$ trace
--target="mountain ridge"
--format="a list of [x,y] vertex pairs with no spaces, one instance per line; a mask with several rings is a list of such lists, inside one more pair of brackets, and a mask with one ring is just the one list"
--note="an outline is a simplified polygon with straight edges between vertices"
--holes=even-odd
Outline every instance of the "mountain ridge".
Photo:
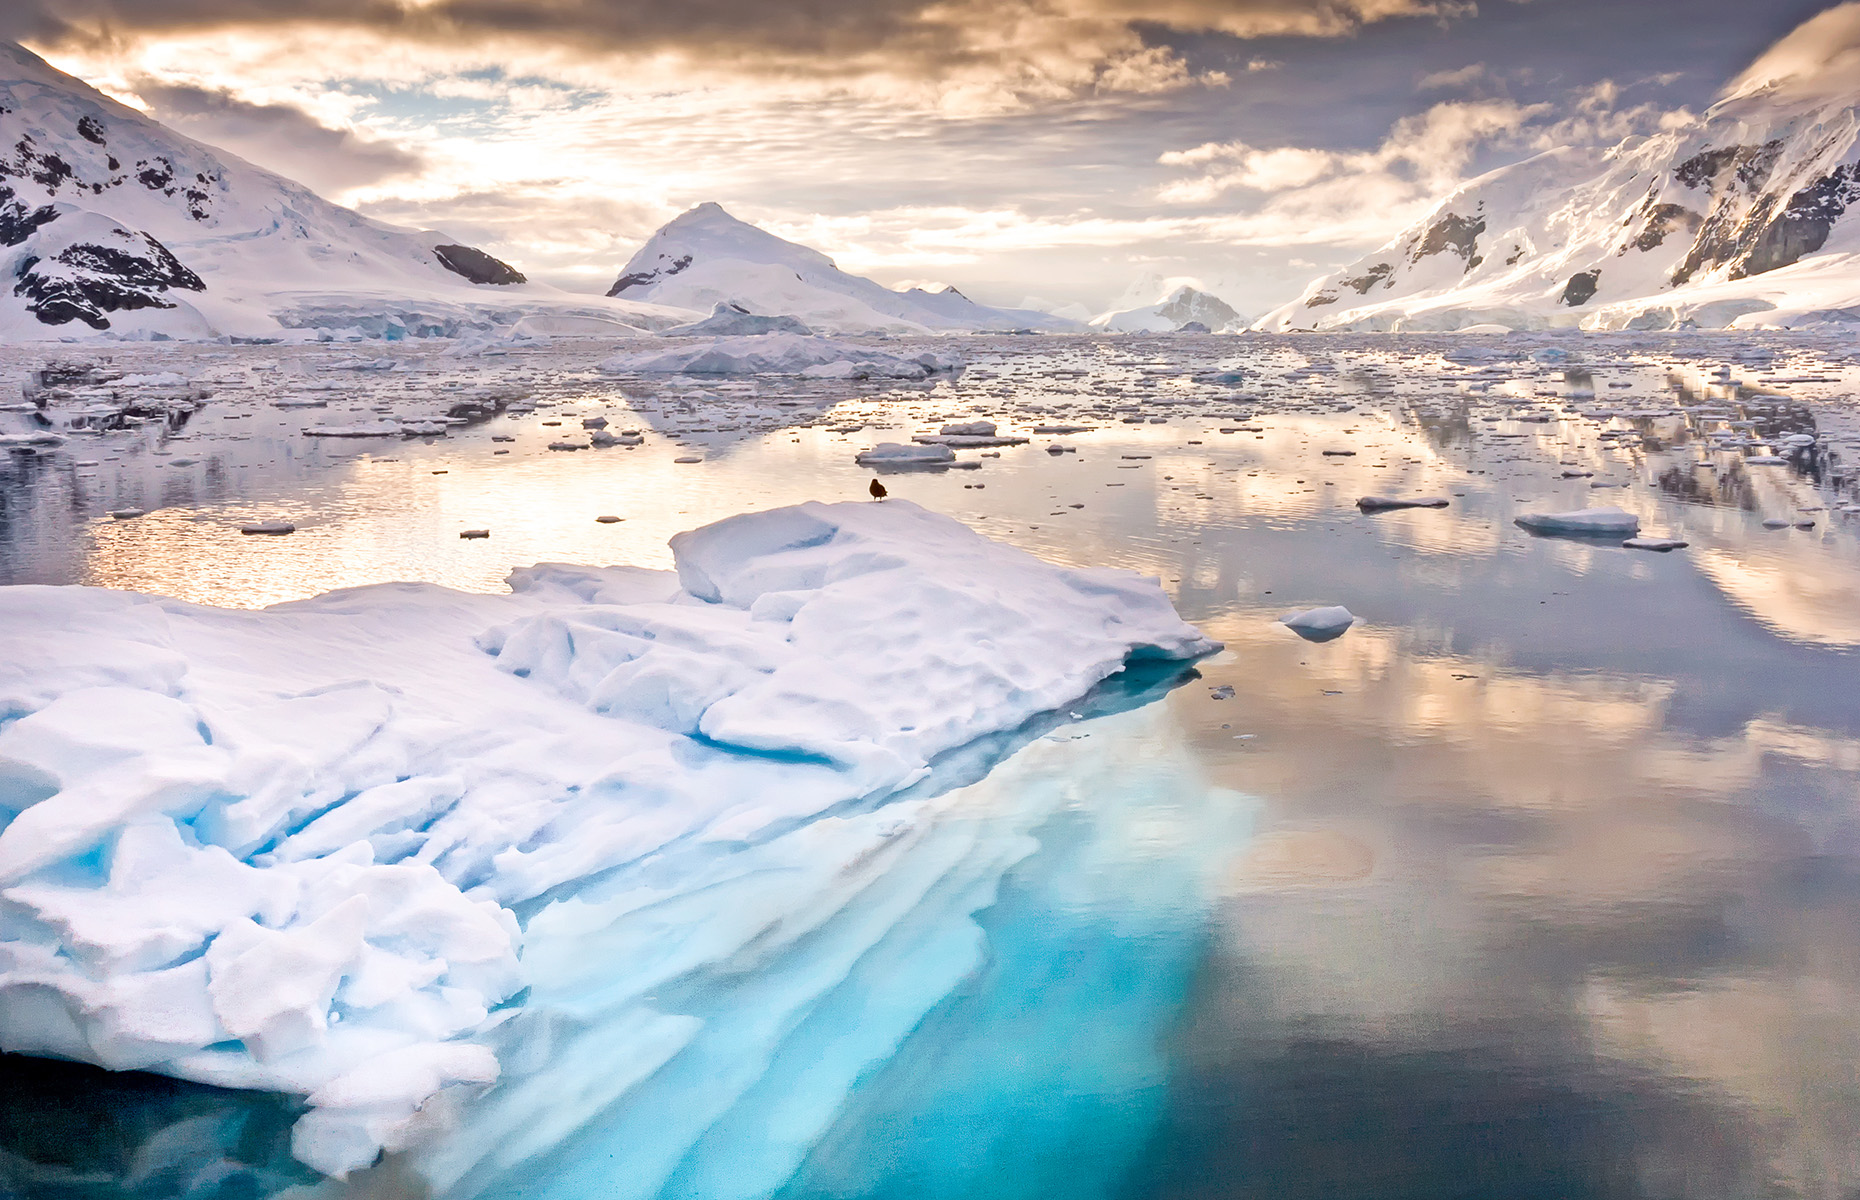
[[174,131],[55,68],[16,43],[0,42],[0,336],[27,338],[93,333],[111,336],[276,336],[330,324],[380,336],[415,336],[507,325],[528,315],[575,310],[624,331],[630,324],[673,324],[689,316],[575,296],[529,282],[517,268],[439,231],[405,229],[365,217],[281,176]]
[[1860,318],[1860,223],[1846,218],[1860,198],[1860,96],[1849,89],[1820,89],[1788,76],[1755,85],[1733,86],[1692,124],[1604,147],[1563,146],[1494,170],[1462,186],[1381,248],[1312,282],[1298,298],[1266,315],[1255,327],[1265,329],[1445,330],[1492,322],[1515,327],[1657,328],[1811,324]]

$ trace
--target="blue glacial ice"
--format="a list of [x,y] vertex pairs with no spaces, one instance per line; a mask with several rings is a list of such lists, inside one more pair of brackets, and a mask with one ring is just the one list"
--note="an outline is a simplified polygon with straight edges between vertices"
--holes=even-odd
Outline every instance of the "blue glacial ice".
[[[1183,663],[1215,647],[1178,617],[1156,582],[1123,572],[1057,569],[905,502],[795,507],[733,518],[674,540],[677,573],[543,566],[514,573],[510,595],[471,595],[414,583],[361,588],[255,612],[218,610],[103,589],[11,587],[0,602],[0,1048],[306,1097],[292,1149],[308,1165],[337,1176],[403,1149],[447,1192],[478,1190],[546,1152],[568,1182],[592,1171],[616,1194],[771,1195],[827,1136],[858,1082],[990,960],[976,916],[1041,845],[1034,832],[1067,802],[1062,785],[1029,778],[1010,795],[987,769],[1031,738],[1010,765],[1095,744],[1045,740],[1048,724],[1134,663]],[[578,1165],[571,1151],[591,1138],[604,1148]]]

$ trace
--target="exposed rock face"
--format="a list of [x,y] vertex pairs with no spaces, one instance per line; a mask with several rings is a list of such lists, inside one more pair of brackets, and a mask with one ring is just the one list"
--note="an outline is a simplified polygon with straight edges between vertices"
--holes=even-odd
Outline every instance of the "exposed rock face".
[[1412,255],[1412,261],[1451,250],[1470,266],[1478,265],[1477,238],[1486,231],[1486,223],[1483,217],[1464,217],[1449,211],[1427,227]]
[[12,188],[0,184],[0,246],[15,246],[23,243],[40,228],[56,219],[58,210],[48,203],[31,209],[18,198]]
[[1588,303],[1598,291],[1600,273],[1599,269],[1581,273],[1571,277],[1565,286],[1560,303],[1570,307],[1577,307]]
[[687,254],[672,258],[661,256],[662,265],[643,270],[635,270],[621,275],[606,294],[611,297],[620,295],[630,289],[647,287],[671,276],[678,274],[692,265],[693,257]]
[[89,215],[70,231],[75,237],[46,259],[29,258],[19,271],[13,294],[28,299],[27,309],[47,325],[60,325],[76,320],[99,330],[111,327],[105,313],[136,309],[174,307],[165,294],[171,289],[204,291],[203,281],[149,234],[99,224],[96,217]]
[[1359,294],[1366,294],[1376,285],[1393,286],[1395,269],[1394,263],[1382,261],[1371,265],[1363,275],[1342,280],[1343,285],[1352,288]]
[[476,284],[487,285],[512,285],[528,282],[524,275],[509,265],[481,250],[468,246],[453,244],[442,244],[434,247],[434,254],[444,267]]

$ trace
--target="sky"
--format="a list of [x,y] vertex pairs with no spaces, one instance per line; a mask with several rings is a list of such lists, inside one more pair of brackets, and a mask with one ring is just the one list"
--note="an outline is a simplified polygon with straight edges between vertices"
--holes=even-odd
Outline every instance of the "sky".
[[1466,178],[1555,145],[1651,133],[1697,118],[1735,76],[1829,0],[805,0],[80,0],[6,0],[0,33],[179,130],[285,174],[381,220],[443,230],[569,290],[603,292],[647,235],[680,211],[707,200],[888,284],[953,284],[985,303],[1104,308],[1154,300],[1166,281],[1194,279],[1251,316],[1294,296],[1314,277],[1384,242]]

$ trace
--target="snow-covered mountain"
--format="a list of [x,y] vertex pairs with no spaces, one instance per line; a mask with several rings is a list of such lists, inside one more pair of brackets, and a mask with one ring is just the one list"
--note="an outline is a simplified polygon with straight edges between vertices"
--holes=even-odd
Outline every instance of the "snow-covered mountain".
[[1662,328],[1803,324],[1860,318],[1860,221],[1847,213],[1860,197],[1860,88],[1841,76],[1850,50],[1860,48],[1860,5],[1848,4],[1818,16],[1773,49],[1694,124],[1605,148],[1556,149],[1474,179],[1381,249],[1311,284],[1300,298],[1262,318],[1261,329],[1456,329],[1489,322],[1513,327]]
[[619,321],[652,328],[688,320],[693,315],[578,296],[526,282],[521,272],[490,255],[437,232],[410,230],[375,221],[323,199],[300,185],[172,131],[57,70],[16,44],[0,42],[0,339],[18,340],[100,333],[110,336],[275,336],[288,329],[334,328],[387,336],[451,333],[527,322],[534,329],[620,329]]
[[657,231],[628,262],[607,295],[711,312],[720,304],[757,316],[793,316],[815,331],[830,333],[882,332],[906,334],[932,332],[1008,330],[1073,331],[1083,327],[1076,322],[1039,311],[994,308],[975,303],[955,289],[893,291],[872,280],[842,271],[825,254],[783,239],[736,218],[714,203],[704,203],[682,214]]
[[1145,333],[1165,333],[1189,329],[1196,332],[1218,332],[1244,326],[1245,321],[1237,311],[1216,296],[1183,283],[1154,303],[1109,311],[1091,320],[1092,327],[1110,332]]

